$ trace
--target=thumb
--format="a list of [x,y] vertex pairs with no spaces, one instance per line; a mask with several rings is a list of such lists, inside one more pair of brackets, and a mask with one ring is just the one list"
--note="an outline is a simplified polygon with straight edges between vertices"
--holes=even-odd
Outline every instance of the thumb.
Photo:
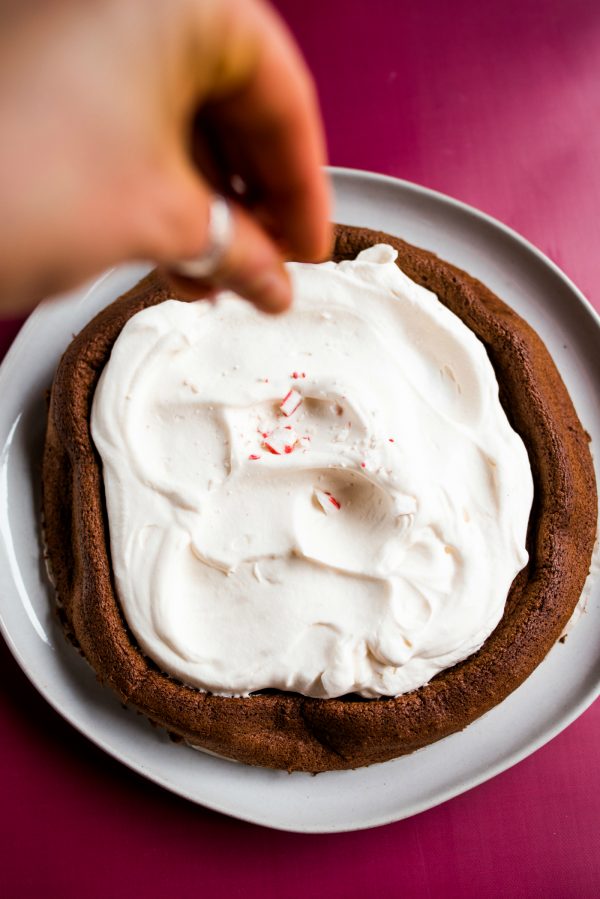
[[[284,311],[292,301],[290,280],[284,266],[282,256],[276,245],[252,215],[235,201],[227,201],[228,225],[225,229],[224,240],[215,247],[215,234],[211,233],[211,213],[216,197],[208,185],[195,175],[193,187],[189,182],[186,190],[179,193],[184,205],[177,230],[182,237],[174,241],[172,232],[167,257],[162,253],[161,267],[168,280],[184,299],[196,299],[219,290],[232,290],[251,302],[264,312],[273,313]],[[200,277],[194,277],[194,262],[203,262],[207,257],[214,260],[214,265],[209,265],[210,272]]]

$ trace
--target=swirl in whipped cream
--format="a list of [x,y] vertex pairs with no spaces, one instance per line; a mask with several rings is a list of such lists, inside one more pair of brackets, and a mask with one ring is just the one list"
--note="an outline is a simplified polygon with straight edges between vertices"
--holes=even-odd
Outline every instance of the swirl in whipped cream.
[[534,488],[527,453],[499,403],[497,382],[482,342],[430,292],[410,280],[395,264],[396,251],[379,244],[340,264],[290,264],[296,301],[290,313],[267,318],[233,294],[221,294],[215,303],[168,301],[138,313],[123,327],[96,391],[92,415],[92,436],[102,458],[115,582],[124,614],[141,647],[162,669],[189,684],[223,695],[243,695],[269,687],[317,697],[398,695],[418,687],[478,649],[499,622],[512,580],[526,562],[525,537]]

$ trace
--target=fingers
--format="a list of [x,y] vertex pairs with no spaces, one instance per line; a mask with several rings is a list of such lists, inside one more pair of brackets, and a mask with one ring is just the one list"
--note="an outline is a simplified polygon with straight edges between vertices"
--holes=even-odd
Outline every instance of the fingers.
[[[184,277],[173,263],[176,251],[175,246],[169,248],[163,264],[163,272],[178,294],[185,299],[196,299],[223,290],[231,290],[255,304],[261,311],[272,313],[284,311],[291,303],[291,286],[281,255],[271,239],[252,216],[237,204],[229,202],[230,221],[225,245],[220,250],[211,274],[200,279]],[[186,203],[186,211],[178,226],[181,232],[193,229],[198,235],[195,253],[191,251],[191,243],[186,242],[186,253],[177,264],[191,262],[193,267],[194,258],[202,260],[211,241],[210,223],[213,194],[208,186],[197,178],[194,186],[182,191],[182,201]]]
[[[312,81],[296,47],[275,14],[261,3],[231,0],[222,4],[223,14],[230,16],[221,48],[222,54],[237,53],[242,61],[237,68],[229,60],[215,67],[217,74],[208,88],[207,103],[201,121],[204,147],[211,145],[214,166],[220,169],[220,188],[229,183],[232,175],[240,176],[248,190],[241,200],[248,210],[286,256],[304,261],[319,261],[330,249],[329,188],[322,167],[326,159],[321,122]],[[241,41],[252,49],[243,53],[236,49]]]
[[[313,84],[297,49],[274,13],[259,0],[220,0],[214,3],[189,2],[192,20],[187,29],[193,35],[191,51],[184,55],[186,90],[189,102],[187,123],[196,122],[196,143],[192,153],[182,139],[174,166],[170,167],[169,200],[172,222],[157,223],[163,234],[154,257],[161,260],[168,277],[181,295],[191,299],[221,289],[231,289],[255,303],[263,311],[276,312],[285,309],[291,301],[290,283],[282,263],[284,258],[320,262],[330,249],[329,188],[322,167],[326,157],[320,119]],[[235,235],[211,280],[182,278],[169,263],[205,256],[210,249],[210,203],[215,191],[234,197],[233,182],[244,186],[231,203]]]

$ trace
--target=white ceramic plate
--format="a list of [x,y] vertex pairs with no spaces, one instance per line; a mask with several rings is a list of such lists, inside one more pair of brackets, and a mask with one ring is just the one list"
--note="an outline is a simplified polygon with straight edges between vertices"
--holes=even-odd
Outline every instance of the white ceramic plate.
[[[600,583],[591,590],[586,613],[563,646],[558,644],[525,684],[505,701],[465,730],[413,755],[358,771],[325,773],[315,777],[250,768],[172,744],[164,732],[154,728],[140,716],[124,709],[109,689],[100,686],[88,666],[66,642],[51,612],[51,591],[45,576],[39,538],[40,464],[45,422],[45,395],[60,355],[71,339],[95,313],[135,283],[147,269],[138,265],[111,271],[90,287],[40,307],[26,323],[0,369],[0,621],[6,641],[26,674],[53,707],[96,744],[144,776],[193,801],[236,817],[281,829],[305,832],[334,832],[368,827],[408,817],[462,792],[516,763],[557,734],[587,708],[600,691]],[[384,230],[433,251],[481,279],[525,317],[542,336],[559,367],[582,420],[597,447],[600,443],[600,320],[583,297],[555,265],[515,233],[481,213],[447,197],[406,182],[351,170],[333,169],[336,221]]]

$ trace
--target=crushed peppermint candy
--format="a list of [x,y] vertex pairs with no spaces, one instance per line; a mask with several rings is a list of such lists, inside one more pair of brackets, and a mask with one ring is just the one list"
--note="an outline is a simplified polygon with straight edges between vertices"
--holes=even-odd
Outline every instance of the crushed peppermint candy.
[[256,454],[250,454],[248,457],[249,460],[256,460],[260,459],[260,456]]
[[291,426],[285,426],[276,428],[264,438],[263,446],[271,453],[277,455],[283,455],[292,453],[298,441],[296,433]]
[[292,415],[298,408],[302,402],[302,397],[298,392],[293,389],[291,389],[282,400],[279,407],[282,413],[286,416]]
[[339,502],[330,492],[321,490],[318,488],[314,488],[314,496],[324,512],[328,514],[334,511],[338,511],[342,508]]

